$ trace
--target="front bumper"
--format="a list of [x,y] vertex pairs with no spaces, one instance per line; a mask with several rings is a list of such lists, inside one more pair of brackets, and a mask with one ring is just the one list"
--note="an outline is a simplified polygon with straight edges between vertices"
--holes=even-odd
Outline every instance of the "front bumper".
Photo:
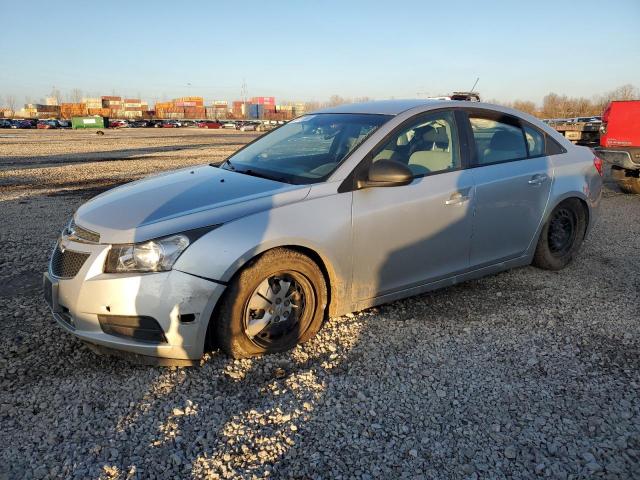
[[[55,319],[64,329],[103,352],[114,350],[141,356],[180,360],[198,360],[203,354],[208,323],[214,308],[225,288],[223,284],[197,277],[177,270],[143,274],[103,274],[103,265],[109,249],[108,245],[77,243],[62,239],[65,249],[90,254],[74,278],[56,278],[50,270],[46,275],[51,281],[51,296],[48,300]],[[166,342],[143,341],[105,333],[100,325],[99,316],[142,316],[154,318],[162,330]]]

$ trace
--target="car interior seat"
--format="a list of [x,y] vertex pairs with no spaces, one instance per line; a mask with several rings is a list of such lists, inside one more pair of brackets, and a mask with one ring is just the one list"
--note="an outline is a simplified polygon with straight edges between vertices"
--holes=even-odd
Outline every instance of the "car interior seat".
[[444,128],[439,131],[432,127],[430,127],[422,132],[422,137],[419,145],[421,149],[414,149],[410,156],[408,164],[409,168],[416,174],[420,174],[451,169],[453,166],[453,158],[451,150],[449,148],[449,138]]
[[484,151],[480,159],[480,163],[491,163],[520,158],[524,158],[527,156],[523,137],[518,133],[506,130],[498,130],[492,137],[488,147]]
[[375,160],[389,159],[401,161],[404,157],[406,164],[406,154],[410,143],[409,138],[406,132],[398,136],[395,140],[395,145],[392,144],[393,140],[387,144],[381,152],[376,155]]

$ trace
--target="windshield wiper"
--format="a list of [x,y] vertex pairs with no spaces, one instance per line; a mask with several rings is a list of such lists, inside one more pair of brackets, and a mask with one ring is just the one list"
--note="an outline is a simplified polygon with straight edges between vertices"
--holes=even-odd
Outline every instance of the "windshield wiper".
[[235,167],[233,171],[237,171],[237,173],[244,174],[251,176],[262,178],[279,182],[286,183],[291,183],[291,182],[281,177],[272,176],[267,174],[261,173],[255,171],[250,169],[240,170],[235,170]]
[[[219,168],[223,168],[227,170],[236,171],[236,167],[233,165],[229,159],[227,159],[222,163],[218,165],[213,164],[209,164],[212,166],[216,166]],[[226,165],[230,168],[224,168],[224,167]]]

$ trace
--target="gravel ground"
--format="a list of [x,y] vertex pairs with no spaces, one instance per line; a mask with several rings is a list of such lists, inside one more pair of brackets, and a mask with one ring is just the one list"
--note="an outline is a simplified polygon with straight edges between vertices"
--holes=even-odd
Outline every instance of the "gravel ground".
[[[0,420],[0,477],[15,478],[426,478],[596,478],[619,479],[640,478],[640,304],[640,196],[622,195],[608,185],[599,222],[576,261],[561,273],[526,267],[329,321],[317,338],[289,353],[236,362],[217,353],[207,354],[196,368],[158,368],[138,366],[95,354],[55,325],[38,291],[50,247],[62,225],[82,202],[103,188],[161,169],[219,159],[254,136],[184,129],[177,132],[113,132],[117,139],[96,139],[81,132],[31,133],[18,139],[0,137],[1,224],[0,234]],[[67,144],[51,146],[51,137]],[[174,150],[146,151],[164,146]]]

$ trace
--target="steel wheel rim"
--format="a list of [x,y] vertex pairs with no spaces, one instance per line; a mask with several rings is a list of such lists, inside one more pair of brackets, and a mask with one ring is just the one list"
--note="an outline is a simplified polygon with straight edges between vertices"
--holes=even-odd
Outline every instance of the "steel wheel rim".
[[267,349],[289,344],[292,340],[296,340],[302,332],[309,308],[313,303],[313,290],[308,279],[302,275],[292,272],[279,272],[265,279],[254,289],[245,306],[243,318],[243,325],[244,333],[250,341],[261,348]]
[[577,220],[574,212],[566,208],[562,208],[555,212],[551,219],[548,234],[548,241],[550,252],[555,256],[562,256],[569,252],[574,242],[576,235],[576,228]]

